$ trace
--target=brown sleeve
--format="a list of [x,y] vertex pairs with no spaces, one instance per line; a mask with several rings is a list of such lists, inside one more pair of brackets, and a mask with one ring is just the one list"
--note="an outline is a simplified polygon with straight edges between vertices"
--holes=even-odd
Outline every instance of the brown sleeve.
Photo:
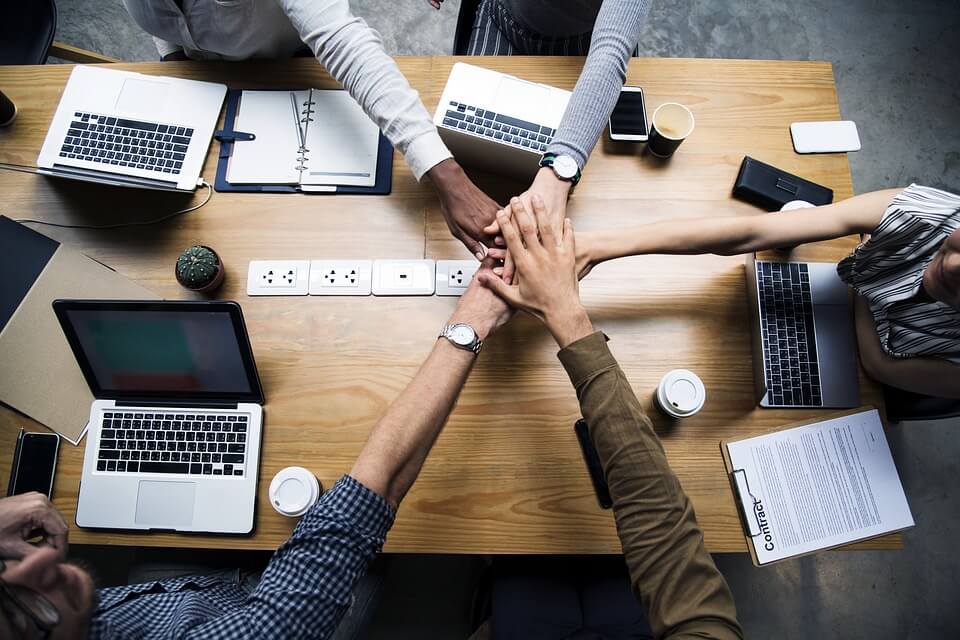
[[558,354],[577,392],[582,412],[603,467],[613,500],[616,525],[635,594],[642,603],[655,636],[659,638],[742,638],[732,594],[704,546],[703,537],[690,502],[669,465],[659,440],[625,376],[607,347],[605,334],[597,332],[570,344]]

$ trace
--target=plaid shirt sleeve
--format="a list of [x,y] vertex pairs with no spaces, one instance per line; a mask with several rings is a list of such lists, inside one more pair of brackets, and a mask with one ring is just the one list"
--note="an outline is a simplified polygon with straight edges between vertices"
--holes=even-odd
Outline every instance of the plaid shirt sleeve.
[[263,575],[258,587],[242,607],[191,629],[189,637],[209,639],[244,638],[274,639],[285,638],[329,638],[350,605],[354,583],[366,572],[369,563],[381,549],[395,516],[393,508],[382,498],[349,476],[343,476],[301,520],[288,540],[278,549]]

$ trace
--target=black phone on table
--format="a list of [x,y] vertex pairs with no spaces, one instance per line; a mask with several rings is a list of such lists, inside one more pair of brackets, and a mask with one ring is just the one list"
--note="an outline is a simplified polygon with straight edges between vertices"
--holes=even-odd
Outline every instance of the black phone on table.
[[613,503],[605,477],[601,462],[589,434],[588,425],[582,418],[575,423],[575,430],[598,502],[601,508],[607,509],[611,508]]
[[11,496],[36,491],[51,498],[60,437],[57,433],[37,432],[26,432],[21,429],[14,451],[13,461],[7,495]]
[[616,141],[623,141],[646,142],[648,138],[648,125],[643,91],[640,87],[624,86],[621,90],[618,100],[609,119],[608,129],[610,139]]

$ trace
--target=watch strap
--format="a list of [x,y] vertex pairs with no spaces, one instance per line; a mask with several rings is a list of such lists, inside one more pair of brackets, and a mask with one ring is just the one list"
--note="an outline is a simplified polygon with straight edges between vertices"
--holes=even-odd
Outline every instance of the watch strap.
[[[539,163],[539,167],[548,167],[553,168],[554,162],[559,155],[551,152],[543,154]],[[580,180],[582,175],[581,169],[578,166],[576,173],[572,178],[565,178],[561,177],[554,171],[558,178],[562,180],[566,180],[570,182],[572,186],[576,186]]]
[[[448,324],[443,327],[438,337],[447,339],[450,344],[459,349],[471,352],[477,354],[480,352],[483,342],[479,337],[479,335],[473,327],[464,323],[456,323],[454,324]],[[451,337],[452,329],[459,325],[468,326],[474,332],[474,340],[471,344],[467,345],[460,344],[454,341]]]

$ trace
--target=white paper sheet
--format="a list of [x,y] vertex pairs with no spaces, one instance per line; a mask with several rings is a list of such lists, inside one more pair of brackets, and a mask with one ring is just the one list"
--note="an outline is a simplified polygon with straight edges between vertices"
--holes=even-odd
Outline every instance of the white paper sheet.
[[[297,153],[299,143],[289,91],[243,91],[234,127],[236,131],[255,134],[255,140],[235,142],[227,170],[227,181],[233,184],[298,184],[300,174],[297,168]],[[307,91],[296,92],[298,105],[306,99]]]
[[374,187],[380,131],[347,92],[339,90],[316,90],[312,92],[311,122],[306,127],[306,153],[302,173],[298,168],[300,142],[291,97],[293,92],[301,119],[311,91],[243,91],[235,124],[235,130],[256,135],[255,140],[235,142],[227,171],[227,181],[233,184],[286,184],[318,187],[324,185]]
[[759,565],[814,551],[874,537],[913,526],[914,522],[877,411],[872,410],[727,444],[734,477]]
[[375,186],[377,157],[380,130],[346,91],[332,90],[315,90],[313,94],[314,106],[313,120],[307,130],[307,159],[304,164],[308,167],[302,174],[300,180],[303,185]]

